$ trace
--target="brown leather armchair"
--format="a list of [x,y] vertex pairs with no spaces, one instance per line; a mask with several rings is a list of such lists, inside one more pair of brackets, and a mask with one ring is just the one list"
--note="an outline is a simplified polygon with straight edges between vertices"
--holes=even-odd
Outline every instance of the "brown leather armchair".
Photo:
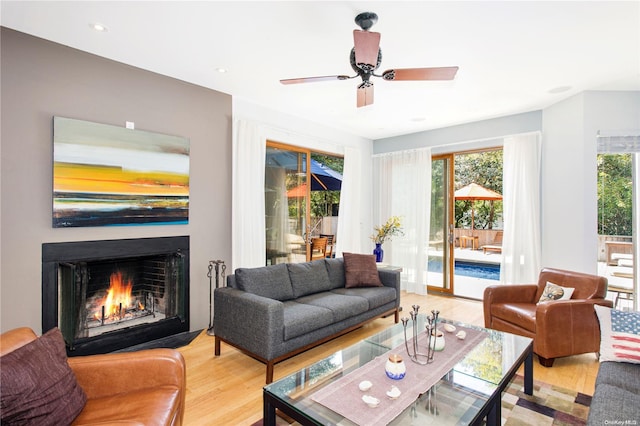
[[[73,357],[68,358],[68,363],[75,375],[79,385],[84,391],[87,397],[86,404],[72,425],[104,425],[108,424],[129,425],[182,425],[184,414],[186,383],[186,374],[184,358],[180,352],[170,349],[150,349],[136,352]],[[29,328],[24,327],[8,331],[0,335],[0,357],[36,339],[36,334]]]
[[[607,281],[605,277],[582,273],[549,268],[544,268],[540,273],[537,284],[523,285],[493,285],[485,288],[483,302],[485,327],[528,337],[534,338],[534,351],[538,356],[540,364],[546,367],[552,367],[555,358],[591,352],[599,352],[600,340],[599,324],[593,305],[597,304],[612,307],[613,302],[605,299],[607,292]],[[547,282],[576,289],[570,299],[538,303]]]

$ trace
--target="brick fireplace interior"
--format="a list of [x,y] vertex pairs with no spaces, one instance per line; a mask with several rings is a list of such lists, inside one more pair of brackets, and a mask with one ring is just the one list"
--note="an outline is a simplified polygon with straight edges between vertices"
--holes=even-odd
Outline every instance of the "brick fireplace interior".
[[56,326],[60,328],[65,339],[69,356],[105,353],[179,333],[189,331],[189,236],[53,243],[44,243],[42,249],[42,325],[43,333]]

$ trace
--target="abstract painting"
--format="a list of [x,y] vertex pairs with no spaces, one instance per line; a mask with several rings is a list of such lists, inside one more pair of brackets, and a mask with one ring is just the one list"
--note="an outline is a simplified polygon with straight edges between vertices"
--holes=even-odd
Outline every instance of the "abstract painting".
[[100,226],[164,224],[188,224],[189,194],[189,140],[185,138],[54,116],[53,171],[53,228]]

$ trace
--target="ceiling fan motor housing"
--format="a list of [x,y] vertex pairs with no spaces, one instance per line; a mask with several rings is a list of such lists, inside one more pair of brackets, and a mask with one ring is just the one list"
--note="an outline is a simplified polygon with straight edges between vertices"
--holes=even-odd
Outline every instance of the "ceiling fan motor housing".
[[363,30],[366,31],[370,28],[377,22],[378,18],[377,14],[372,12],[364,12],[357,15],[355,19],[356,24]]

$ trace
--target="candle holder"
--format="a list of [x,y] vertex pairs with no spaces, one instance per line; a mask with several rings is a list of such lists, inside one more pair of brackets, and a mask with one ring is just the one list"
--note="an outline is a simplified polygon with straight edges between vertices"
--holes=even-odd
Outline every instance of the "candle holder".
[[[420,351],[418,343],[418,326],[417,328],[419,305],[412,305],[413,310],[410,313],[411,324],[413,341],[411,350],[410,351],[407,335],[407,329],[409,321],[409,318],[405,317],[401,319],[404,330],[405,348],[409,357],[412,362],[422,365],[432,363],[435,350],[435,342],[437,331],[437,324],[439,313],[436,309],[431,311],[432,315],[426,317],[427,322],[426,326],[427,338],[426,353]],[[434,340],[433,345],[432,343],[432,339]]]

